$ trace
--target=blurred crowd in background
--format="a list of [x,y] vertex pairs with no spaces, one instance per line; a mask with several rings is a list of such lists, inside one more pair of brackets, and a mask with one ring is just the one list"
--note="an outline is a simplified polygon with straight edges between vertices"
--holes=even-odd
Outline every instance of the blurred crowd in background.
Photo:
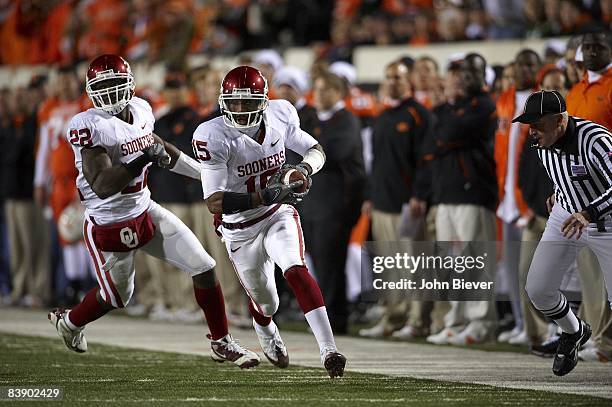
[[0,64],[59,64],[89,60],[103,53],[121,54],[131,61],[163,62],[175,67],[183,66],[187,54],[230,55],[249,49],[273,48],[282,49],[292,46],[314,46],[318,57],[351,62],[353,48],[360,45],[421,44],[489,39],[509,39],[579,34],[595,28],[609,27],[612,13],[612,0],[308,0],[115,0],[0,0]]
[[[583,51],[584,35],[550,42],[545,50],[522,49],[508,64],[489,66],[480,55],[467,52],[450,56],[445,67],[413,47],[384,70],[382,83],[358,87],[356,69],[350,62],[351,47],[360,44],[410,43],[568,34],[609,24],[610,1],[407,1],[352,1],[322,2],[266,1],[21,1],[4,3],[2,18],[2,62],[6,64],[33,63],[58,64],[53,76],[36,75],[25,88],[0,89],[0,171],[2,215],[0,225],[0,294],[4,305],[36,307],[74,304],[95,281],[87,249],[80,236],[70,237],[60,233],[65,209],[78,205],[73,154],[65,138],[65,127],[72,115],[91,106],[83,91],[83,78],[77,76],[73,62],[87,60],[103,52],[123,53],[129,61],[168,61],[163,89],[136,88],[136,94],[152,103],[156,119],[155,132],[192,156],[191,139],[197,124],[219,115],[218,96],[223,73],[208,65],[185,68],[186,52],[231,54],[256,45],[324,44],[308,72],[285,64],[281,54],[271,48],[242,56],[240,62],[258,67],[268,79],[271,98],[287,99],[297,108],[302,128],[321,141],[328,161],[299,209],[312,271],[319,280],[334,330],[342,335],[356,325],[360,336],[410,340],[422,338],[433,344],[472,344],[494,339],[532,348],[545,355],[556,335],[555,327],[533,308],[523,288],[533,251],[548,217],[544,202],[553,190],[522,125],[510,123],[530,93],[539,89],[556,90],[566,97],[569,113],[611,127],[612,82],[610,33],[591,35]],[[368,281],[361,264],[364,241],[382,241],[500,241],[497,301],[438,302],[414,301],[391,293],[375,303],[364,301]],[[215,259],[231,323],[249,326],[247,301],[201,199],[199,182],[151,168],[148,181],[154,199],[177,214],[194,231]],[[141,253],[137,256],[136,295],[126,312],[159,320],[202,322],[202,316],[192,297],[190,280],[177,270]],[[612,358],[612,320],[599,267],[592,253],[584,253],[565,285],[582,317],[594,327],[595,339],[583,357],[602,361]],[[279,321],[301,320],[301,312],[280,277]],[[595,53],[605,59],[593,66]],[[604,100],[603,110],[592,107]]]

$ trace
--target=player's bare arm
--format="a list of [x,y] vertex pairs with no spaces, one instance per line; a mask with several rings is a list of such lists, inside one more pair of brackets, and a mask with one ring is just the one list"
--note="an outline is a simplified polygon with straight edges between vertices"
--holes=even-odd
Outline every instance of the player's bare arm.
[[156,143],[143,150],[143,155],[126,164],[116,165],[113,166],[110,157],[104,148],[100,147],[86,148],[82,148],[83,170],[83,174],[94,192],[100,199],[105,199],[123,190],[130,182],[134,178],[140,175],[145,166],[151,162],[154,162],[163,167],[164,158],[168,155],[161,144]]
[[134,177],[126,167],[121,165],[113,166],[110,158],[105,149],[101,147],[95,147],[91,148],[82,148],[83,169],[83,173],[87,181],[96,195],[101,199],[105,199],[124,189]]

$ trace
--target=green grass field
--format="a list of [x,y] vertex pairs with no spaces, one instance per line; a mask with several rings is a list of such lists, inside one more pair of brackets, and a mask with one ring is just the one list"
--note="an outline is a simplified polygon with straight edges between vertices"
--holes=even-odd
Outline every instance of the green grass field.
[[[93,344],[87,354],[76,354],[67,350],[59,338],[53,339],[0,334],[0,386],[48,386],[61,387],[64,392],[63,401],[49,402],[53,405],[181,405],[185,404],[198,405],[298,405],[302,406],[331,405],[398,405],[433,406],[554,405],[593,406],[610,405],[610,401],[598,398],[527,390],[517,390],[475,385],[347,372],[344,378],[331,381],[323,370],[293,366],[285,370],[276,369],[266,362],[255,369],[243,371],[232,365],[214,363],[209,357],[137,350]],[[42,403],[22,401],[15,405],[40,405]]]

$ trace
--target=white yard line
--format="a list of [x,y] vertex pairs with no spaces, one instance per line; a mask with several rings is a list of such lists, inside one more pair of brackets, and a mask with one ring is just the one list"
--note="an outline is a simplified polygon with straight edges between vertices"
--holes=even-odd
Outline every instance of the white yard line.
[[[528,389],[596,396],[612,399],[612,363],[579,363],[574,372],[562,378],[555,377],[551,371],[552,360],[539,358],[529,355],[505,352],[491,352],[460,348],[341,337],[337,341],[340,349],[349,360],[346,370],[350,371],[478,384],[520,389]],[[85,332],[91,348],[97,343],[132,348],[190,354],[207,355],[209,351],[206,326],[173,324],[119,316],[107,316],[89,325]],[[58,338],[56,332],[47,321],[45,312],[3,307],[0,311],[0,332]],[[282,332],[293,365],[321,368],[317,347],[313,335],[291,332]],[[263,357],[253,330],[232,329],[232,333],[245,346],[256,351]]]

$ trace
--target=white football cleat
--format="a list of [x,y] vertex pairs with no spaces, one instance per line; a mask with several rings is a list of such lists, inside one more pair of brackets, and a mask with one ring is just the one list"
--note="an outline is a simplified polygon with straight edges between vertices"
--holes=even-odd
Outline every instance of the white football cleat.
[[521,329],[520,327],[516,326],[511,330],[505,331],[499,334],[497,341],[498,342],[502,343],[507,342],[512,338],[520,334],[522,330]]
[[595,347],[589,347],[578,352],[578,359],[587,362],[596,362],[607,363],[612,360],[612,354],[609,352],[602,351]]
[[360,329],[358,333],[359,336],[372,338],[380,338],[388,336],[392,334],[393,330],[390,326],[384,323],[379,323],[369,328]]
[[402,340],[409,340],[426,337],[428,336],[429,330],[425,328],[416,328],[410,325],[406,325],[399,330],[392,333],[392,338]]
[[530,339],[527,334],[527,333],[524,329],[523,331],[517,335],[513,337],[508,340],[508,343],[512,345],[529,345],[530,343]]
[[69,310],[65,310],[62,308],[56,308],[48,313],[48,318],[50,322],[56,329],[59,336],[63,339],[66,346],[71,350],[78,353],[83,353],[87,351],[87,342],[83,334],[83,328],[74,331],[70,329],[65,321],[65,317]]
[[429,335],[425,340],[429,343],[440,345],[443,344],[448,344],[450,339],[458,334],[458,330],[451,328],[445,328],[436,334]]
[[289,358],[287,349],[280,335],[279,330],[273,321],[270,322],[270,327],[274,328],[274,335],[268,335],[262,332],[261,328],[253,319],[253,325],[257,334],[262,350],[267,359],[275,366],[281,368],[286,368],[289,364]]
[[476,327],[469,324],[464,330],[459,333],[448,338],[447,343],[455,345],[470,345],[484,342],[487,338],[487,330],[483,328]]
[[260,364],[260,359],[257,354],[239,345],[239,342],[232,337],[231,334],[227,334],[226,336],[217,340],[211,340],[211,358],[215,361],[221,363],[229,361],[244,369],[255,367]]

